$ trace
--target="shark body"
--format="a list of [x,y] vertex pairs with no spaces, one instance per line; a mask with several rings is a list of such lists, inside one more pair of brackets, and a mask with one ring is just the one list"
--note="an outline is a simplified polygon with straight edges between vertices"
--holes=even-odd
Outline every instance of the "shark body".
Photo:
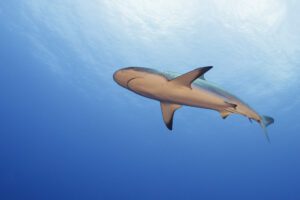
[[209,66],[207,67],[201,67],[184,74],[180,75],[172,73],[161,72],[153,69],[140,67],[129,67],[121,69],[115,72],[113,76],[114,80],[121,86],[138,94],[148,98],[160,101],[163,118],[164,122],[168,129],[172,130],[173,124],[173,118],[175,111],[183,105],[214,110],[220,113],[223,119],[224,119],[231,114],[239,114],[248,117],[250,121],[255,120],[261,125],[265,132],[267,139],[269,140],[266,130],[266,127],[274,122],[273,118],[267,116],[259,115],[257,112],[244,102],[235,96],[215,85],[205,80],[204,74],[213,67]]

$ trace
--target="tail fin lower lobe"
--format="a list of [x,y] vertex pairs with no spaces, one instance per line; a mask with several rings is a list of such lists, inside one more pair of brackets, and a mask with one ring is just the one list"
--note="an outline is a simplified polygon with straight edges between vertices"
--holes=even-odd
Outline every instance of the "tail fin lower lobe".
[[262,128],[263,128],[264,132],[265,135],[269,143],[270,141],[266,127],[273,123],[274,123],[274,119],[271,117],[262,115],[261,117],[262,119],[260,123]]

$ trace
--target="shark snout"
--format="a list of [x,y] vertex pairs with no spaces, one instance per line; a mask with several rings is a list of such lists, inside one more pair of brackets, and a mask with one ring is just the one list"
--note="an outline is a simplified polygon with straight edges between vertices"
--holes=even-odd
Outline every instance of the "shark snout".
[[116,70],[118,71],[114,72],[113,77],[114,81],[120,85],[124,87],[126,87],[127,83],[126,72],[123,71],[125,70],[119,69],[121,70]]
[[118,70],[114,72],[113,77],[114,81],[117,82],[118,82],[118,77],[121,70]]

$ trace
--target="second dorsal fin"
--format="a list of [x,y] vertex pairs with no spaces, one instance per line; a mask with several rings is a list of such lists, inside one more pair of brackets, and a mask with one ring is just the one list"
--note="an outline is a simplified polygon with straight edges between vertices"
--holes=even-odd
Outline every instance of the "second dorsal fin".
[[204,73],[205,73],[212,68],[212,66],[209,66],[205,67],[201,67],[191,71],[179,76],[171,81],[173,83],[180,84],[178,85],[183,85],[189,87],[191,87],[192,82],[198,78],[204,75]]

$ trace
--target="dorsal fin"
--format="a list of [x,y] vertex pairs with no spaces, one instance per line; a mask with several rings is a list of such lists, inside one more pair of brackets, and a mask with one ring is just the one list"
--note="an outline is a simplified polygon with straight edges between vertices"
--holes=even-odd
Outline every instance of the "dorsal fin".
[[163,118],[165,124],[169,130],[172,130],[173,122],[173,120],[174,112],[181,107],[181,105],[164,102],[161,102],[161,107]]
[[179,76],[171,81],[173,83],[174,83],[182,85],[189,87],[191,87],[192,82],[198,78],[204,75],[204,73],[205,73],[212,68],[212,66],[208,66],[206,67],[201,67],[191,71]]

